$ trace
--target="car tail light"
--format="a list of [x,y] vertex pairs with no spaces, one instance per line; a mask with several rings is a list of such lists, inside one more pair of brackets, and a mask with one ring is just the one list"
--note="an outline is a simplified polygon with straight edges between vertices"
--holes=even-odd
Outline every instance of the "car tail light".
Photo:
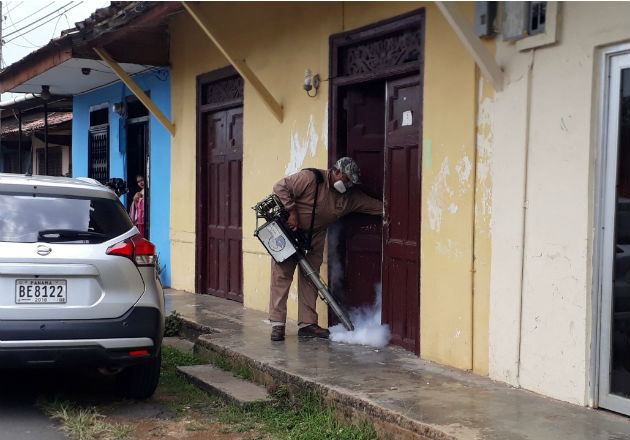
[[134,351],[130,351],[129,354],[131,356],[142,356],[147,355],[149,354],[148,350],[138,350]]
[[107,249],[106,254],[120,256],[128,258],[134,262],[138,266],[151,266],[155,264],[155,245],[138,234],[133,236],[111,246]]

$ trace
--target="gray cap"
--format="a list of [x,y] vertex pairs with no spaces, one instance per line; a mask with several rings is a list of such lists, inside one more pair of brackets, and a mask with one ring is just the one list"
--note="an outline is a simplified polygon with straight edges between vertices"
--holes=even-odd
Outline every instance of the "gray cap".
[[343,173],[347,174],[350,180],[354,184],[360,184],[360,170],[358,165],[352,158],[348,157],[342,157],[336,162],[334,167],[339,170]]

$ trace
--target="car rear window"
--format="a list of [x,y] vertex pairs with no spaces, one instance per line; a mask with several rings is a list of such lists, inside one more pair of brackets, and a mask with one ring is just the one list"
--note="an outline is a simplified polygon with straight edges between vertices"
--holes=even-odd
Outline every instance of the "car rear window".
[[61,195],[5,194],[0,194],[0,241],[7,242],[34,242],[43,241],[71,243],[100,243],[120,235],[131,229],[133,225],[122,204],[117,200],[102,198],[69,197]]

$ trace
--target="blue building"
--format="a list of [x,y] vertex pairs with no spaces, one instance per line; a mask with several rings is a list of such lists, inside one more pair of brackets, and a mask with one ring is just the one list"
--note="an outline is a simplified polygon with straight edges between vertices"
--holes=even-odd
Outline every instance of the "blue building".
[[[73,101],[72,144],[72,177],[91,177],[101,181],[116,177],[121,178],[128,183],[130,193],[121,199],[129,210],[133,194],[139,190],[136,184],[136,176],[143,176],[146,182],[145,193],[145,235],[156,245],[162,282],[166,286],[170,286],[170,190],[171,136],[167,129],[139,102],[125,85],[120,81],[93,91],[75,95]],[[167,69],[159,68],[145,73],[136,75],[132,78],[168,118],[171,112],[170,74]]]

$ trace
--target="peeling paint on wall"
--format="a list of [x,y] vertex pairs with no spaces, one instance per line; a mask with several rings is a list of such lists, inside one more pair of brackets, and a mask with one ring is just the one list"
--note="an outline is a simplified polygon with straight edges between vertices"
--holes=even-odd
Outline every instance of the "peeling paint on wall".
[[475,221],[474,230],[475,237],[474,246],[474,329],[474,348],[473,369],[480,374],[488,374],[491,355],[490,346],[490,309],[492,248],[491,238],[492,202],[492,160],[494,148],[493,117],[494,111],[494,91],[484,78],[480,77],[478,81],[478,96],[476,141],[475,196],[474,217]]
[[301,169],[307,154],[310,151],[311,158],[315,156],[319,139],[319,136],[315,128],[314,116],[311,114],[305,136],[301,136],[294,126],[291,131],[291,143],[290,160],[285,170],[285,175],[290,175],[296,173]]
[[455,169],[459,177],[460,183],[464,186],[470,177],[471,172],[472,168],[472,164],[468,157],[469,156],[464,156],[455,167]]
[[429,224],[431,229],[437,232],[441,230],[442,213],[446,203],[444,199],[444,195],[447,194],[452,196],[455,192],[448,186],[447,179],[450,173],[448,158],[447,156],[442,163],[441,168],[434,182],[431,187],[428,198]]
[[477,210],[476,214],[485,217],[481,221],[485,224],[489,224],[492,211],[492,191],[490,171],[491,169],[492,147],[494,143],[492,108],[493,100],[489,97],[483,98],[484,94],[484,82],[482,78],[479,81],[479,93],[480,101],[478,114],[477,131],[477,153],[478,157],[476,175],[477,173],[477,182],[478,200],[476,208]]
[[447,239],[445,244],[440,241],[436,242],[436,254],[447,255],[457,258],[463,257],[463,252],[451,239]]

